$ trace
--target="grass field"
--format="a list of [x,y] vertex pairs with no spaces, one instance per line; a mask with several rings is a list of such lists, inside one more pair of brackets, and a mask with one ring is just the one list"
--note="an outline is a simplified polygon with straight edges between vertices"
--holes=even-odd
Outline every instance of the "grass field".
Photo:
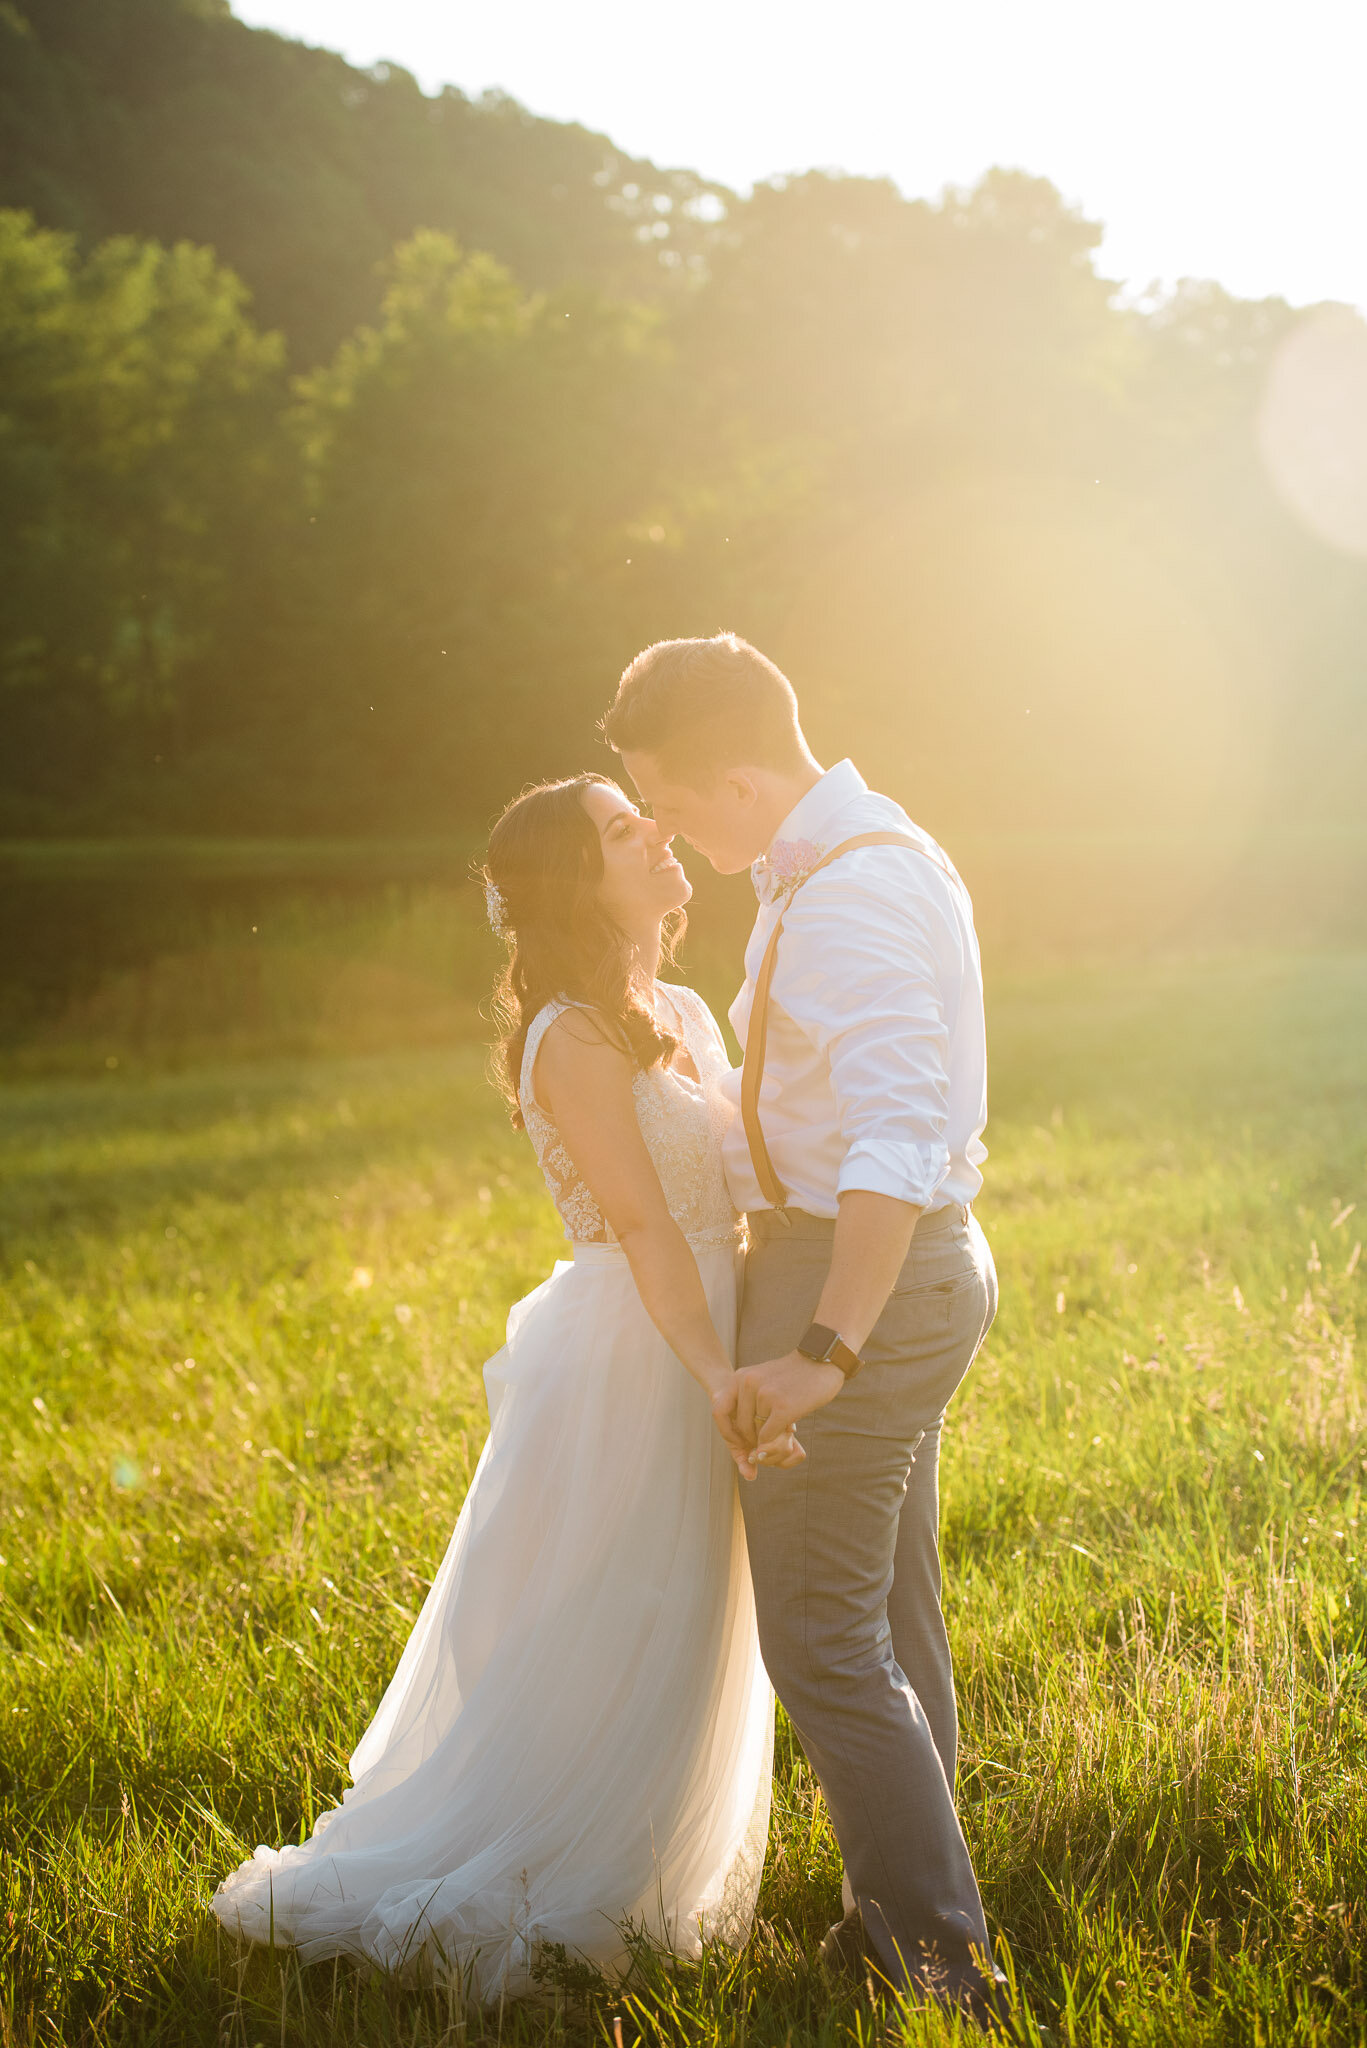
[[[0,1705],[0,2042],[319,2044],[608,2041],[617,2013],[625,2042],[871,2043],[886,2024],[864,1989],[824,1981],[811,1952],[838,1905],[838,1866],[812,1780],[785,1733],[760,1925],[745,1955],[677,1969],[647,1957],[626,1993],[562,1982],[544,2005],[484,2015],[332,1965],[301,1972],[284,1956],[231,1954],[205,1916],[211,1886],[254,1842],[297,1838],[344,1785],[344,1760],[389,1674],[467,1485],[485,1425],[479,1365],[498,1344],[507,1305],[547,1270],[558,1236],[527,1153],[483,1084],[478,1048],[15,1084],[0,1092],[1,1611],[7,1654]],[[993,1928],[1033,2033],[1081,2042],[1346,2043],[1367,2039],[1367,1411],[1354,1342],[1367,1197],[1367,957],[1336,955],[1095,971],[1000,987],[994,1007],[992,1158],[980,1212],[999,1258],[1003,1310],[951,1418],[943,1463],[947,1598],[963,1714],[962,1808]],[[903,2016],[908,2040],[945,2039],[939,2017]]]

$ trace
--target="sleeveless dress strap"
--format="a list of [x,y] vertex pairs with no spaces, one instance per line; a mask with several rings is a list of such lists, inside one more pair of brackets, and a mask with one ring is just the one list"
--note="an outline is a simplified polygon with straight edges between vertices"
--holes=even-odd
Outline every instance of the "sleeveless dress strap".
[[664,993],[666,1002],[673,1013],[680,1034],[686,1041],[691,1026],[695,1026],[698,1020],[690,999],[693,992],[680,984],[657,983],[657,987]]
[[725,1057],[725,1043],[709,1008],[696,990],[685,984],[660,983],[676,1014],[685,1048],[701,1076],[703,1051],[721,1051]]
[[574,1006],[564,1000],[557,1000],[544,1005],[533,1019],[526,1036],[519,1080],[519,1093],[524,1109],[529,1102],[539,1110],[541,1106],[536,1100],[533,1087],[533,1079],[536,1059],[546,1032],[562,1013]]

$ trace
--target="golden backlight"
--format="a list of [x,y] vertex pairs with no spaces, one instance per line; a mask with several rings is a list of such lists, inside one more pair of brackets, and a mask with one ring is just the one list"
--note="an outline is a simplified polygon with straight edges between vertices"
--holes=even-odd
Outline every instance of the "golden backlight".
[[1367,322],[1349,308],[1329,305],[1298,323],[1280,346],[1269,374],[1258,421],[1259,447],[1272,480],[1285,505],[1321,539],[1348,553],[1367,557]]

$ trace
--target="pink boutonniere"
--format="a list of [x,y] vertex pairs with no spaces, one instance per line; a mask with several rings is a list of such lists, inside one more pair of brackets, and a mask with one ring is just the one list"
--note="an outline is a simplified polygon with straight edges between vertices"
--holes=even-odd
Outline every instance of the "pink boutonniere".
[[769,881],[770,901],[789,895],[809,878],[824,857],[825,849],[815,842],[808,840],[776,841],[766,861],[765,871]]

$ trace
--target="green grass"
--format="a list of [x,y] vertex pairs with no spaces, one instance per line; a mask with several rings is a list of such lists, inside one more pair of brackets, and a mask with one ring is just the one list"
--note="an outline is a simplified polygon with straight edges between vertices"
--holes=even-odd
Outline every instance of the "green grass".
[[[883,2023],[863,1987],[832,1987],[812,1966],[813,1943],[838,1906],[838,1867],[813,1782],[784,1732],[760,1925],[744,1957],[673,1968],[647,1957],[627,1994],[564,1982],[545,2003],[482,2016],[352,1970],[230,1952],[204,1911],[212,1885],[254,1842],[296,1839],[343,1786],[344,1760],[389,1674],[468,1483],[485,1425],[480,1373],[510,1301],[545,1273],[558,1236],[526,1151],[484,1085],[478,1048],[29,1083],[0,1090],[0,1553],[5,1662],[0,1712],[0,2042],[382,2043],[607,2041],[619,2013],[626,2042],[872,2043]],[[1001,989],[994,1004],[992,1157],[981,1212],[999,1258],[1003,1310],[951,1418],[944,1457],[945,1574],[963,1717],[961,1803],[992,1926],[1031,2020],[1077,2042],[1344,2043],[1367,2039],[1367,1411],[1354,1342],[1367,1197],[1367,959],[1340,955],[1083,972]],[[932,2015],[901,2023],[911,2041],[948,2038]]]

